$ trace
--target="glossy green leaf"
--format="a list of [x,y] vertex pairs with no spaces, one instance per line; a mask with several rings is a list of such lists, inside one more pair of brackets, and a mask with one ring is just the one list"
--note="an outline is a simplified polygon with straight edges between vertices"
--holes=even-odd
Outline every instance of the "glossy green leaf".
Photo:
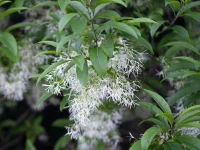
[[133,37],[138,38],[138,36],[136,32],[133,28],[126,24],[121,22],[110,22],[107,24],[111,26],[109,27],[115,28],[122,31],[127,33],[128,34],[132,35]]
[[149,128],[148,130],[146,130],[141,139],[141,146],[143,150],[148,150],[149,147],[151,143],[154,138],[158,133],[159,132],[161,131],[160,127],[153,127]]
[[184,144],[185,145],[187,145],[185,146],[191,150],[199,150],[200,148],[200,140],[197,138],[190,136],[186,135],[182,135],[182,136],[176,138],[177,141]]
[[135,142],[134,143],[129,149],[130,150],[142,150],[141,144],[141,140],[139,140]]
[[104,76],[105,76],[107,72],[107,68],[108,62],[107,57],[106,55],[101,47],[90,47],[89,52],[89,56],[93,66],[94,66],[95,69],[97,73],[98,74],[103,77]]
[[71,14],[66,14],[63,16],[62,17],[59,22],[58,27],[60,32],[61,32],[70,20],[78,14],[76,13],[69,13]]
[[163,113],[161,114],[157,114],[157,116],[164,116],[169,122],[172,128],[174,122],[174,118],[173,114],[169,113]]
[[167,128],[168,127],[164,124],[166,123],[164,123],[158,119],[154,118],[151,118],[144,120],[139,123],[139,125],[145,122],[151,122],[159,126],[162,130],[166,130]]
[[163,98],[164,97],[162,97],[156,93],[152,91],[148,90],[145,90],[146,94],[147,93],[153,98],[163,111],[163,112],[171,114],[171,110],[168,104]]
[[36,107],[40,106],[43,102],[53,95],[54,94],[50,93],[47,92],[43,94],[39,99],[36,104]]

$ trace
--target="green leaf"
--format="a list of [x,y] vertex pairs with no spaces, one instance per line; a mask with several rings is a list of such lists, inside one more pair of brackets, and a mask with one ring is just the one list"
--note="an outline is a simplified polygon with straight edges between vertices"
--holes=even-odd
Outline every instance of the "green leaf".
[[19,11],[22,10],[29,9],[25,7],[19,7],[17,8],[11,8],[1,13],[0,14],[0,19],[2,19],[2,18],[7,16],[11,14]]
[[121,22],[108,22],[107,24],[111,26],[109,27],[115,28],[122,31],[127,33],[128,34],[132,35],[133,37],[138,38],[138,36],[136,32],[133,28],[126,24]]
[[70,22],[71,27],[73,32],[76,33],[82,33],[87,26],[87,19],[84,18],[86,17],[73,17]]
[[75,1],[70,1],[69,4],[75,9],[79,12],[80,12],[86,15],[89,19],[93,19],[91,18],[90,17],[90,16],[87,9],[81,2]]
[[194,81],[194,82],[186,84],[185,86],[181,88],[174,94],[169,98],[169,102],[167,102],[171,105],[172,105],[176,102],[183,97],[191,94],[196,92],[200,90],[200,83],[198,81]]
[[62,48],[64,48],[64,45],[68,42],[77,37],[77,35],[75,34],[71,35],[69,35],[61,39],[61,41],[57,44],[56,49],[56,53],[58,53],[62,51]]
[[76,13],[69,13],[71,14],[66,14],[63,16],[62,17],[59,22],[58,27],[60,32],[61,32],[70,20],[78,14]]
[[14,62],[17,62],[19,58],[18,53],[17,43],[13,35],[8,32],[3,32],[1,33],[0,34],[0,41],[3,45],[5,47],[0,48],[1,52],[2,50],[3,52],[8,58]]
[[106,150],[106,145],[102,140],[98,140],[96,147],[96,149],[94,150]]
[[188,10],[189,9],[190,9],[199,5],[200,5],[200,2],[196,1],[198,2],[191,2],[188,4],[187,4],[181,9],[180,14],[181,14]]
[[183,150],[183,147],[181,146],[182,145],[176,142],[166,142],[168,143],[164,144],[164,150]]
[[26,150],[36,150],[36,149],[33,143],[30,139],[27,139],[26,142]]
[[197,138],[190,136],[186,135],[182,135],[182,136],[176,138],[177,141],[184,144],[185,145],[187,145],[185,146],[191,150],[199,150],[200,148],[200,140]]
[[1,128],[6,127],[14,127],[16,124],[16,122],[12,121],[14,120],[9,119],[1,121],[0,126]]
[[135,142],[134,143],[129,149],[130,150],[142,150],[141,144],[141,140],[139,140]]
[[146,108],[156,115],[159,114],[163,113],[162,110],[161,110],[156,106],[151,103],[147,102],[138,102],[138,104]]
[[159,132],[161,131],[160,127],[153,127],[149,128],[148,130],[146,130],[141,139],[141,146],[143,150],[148,150],[149,147],[151,143],[154,138],[158,133]]
[[105,44],[104,42],[101,46],[103,50],[108,57],[113,57],[114,45],[113,41],[111,39],[107,39],[105,42]]
[[136,18],[132,20],[128,20],[129,23],[152,23],[157,24],[154,20],[147,18]]
[[71,97],[71,92],[68,96],[64,96],[64,97],[61,102],[60,105],[60,110],[61,112],[68,103],[69,105],[69,102],[72,96]]
[[183,116],[192,111],[200,109],[200,105],[194,105],[196,106],[192,106],[183,111],[176,120],[176,121],[180,120]]
[[146,90],[144,91],[147,92],[157,103],[163,111],[163,112],[171,114],[172,113],[170,108],[168,104],[163,98],[164,97],[162,97],[156,93],[152,91]]
[[81,55],[79,55],[72,58],[72,59],[78,67],[82,70],[83,70],[85,60],[83,56]]
[[[184,123],[178,126],[181,128],[182,127],[194,128],[196,128],[200,129],[200,124],[195,121],[195,122]],[[196,121],[200,121],[200,117],[199,119],[198,117],[199,120]]]
[[67,119],[59,119],[55,120],[52,124],[52,126],[56,127],[65,128],[63,127],[68,126],[73,123],[72,122],[72,121]]
[[199,52],[197,48],[196,50],[196,47],[195,47],[189,43],[181,41],[177,41],[173,42],[170,42],[164,45],[164,47],[169,46],[176,46],[180,47],[185,48],[194,52],[198,54],[199,56]]
[[94,16],[101,10],[108,5],[110,4],[108,3],[105,3],[101,4],[94,9]]
[[109,3],[116,3],[121,5],[125,7],[127,7],[125,3],[121,0],[100,0],[96,3],[95,3],[94,7],[96,7],[102,4]]
[[151,53],[154,54],[153,49],[151,45],[147,40],[140,36],[139,35],[138,39],[137,39],[140,45],[148,49],[148,51],[149,49]]
[[81,68],[77,66],[76,69],[77,76],[83,86],[85,86],[87,84],[88,78],[88,67],[87,60],[84,60],[83,65],[83,69],[81,69]]
[[6,30],[8,32],[12,31],[12,30],[20,28],[29,26],[30,27],[38,27],[36,28],[41,27],[39,24],[28,22],[24,22],[22,23],[18,23],[8,27]]
[[174,118],[173,114],[169,113],[163,113],[161,114],[157,114],[157,116],[164,116],[169,122],[170,123],[171,127],[173,126]]
[[177,33],[182,37],[185,39],[190,39],[188,31],[183,27],[181,26],[176,26],[172,27],[172,30]]
[[89,52],[89,56],[93,66],[94,66],[95,69],[97,73],[98,74],[103,77],[104,76],[107,74],[107,67],[108,63],[107,65],[108,62],[106,54],[104,52],[101,47],[90,47]]
[[22,7],[24,4],[24,0],[15,0],[14,5],[17,7]]
[[70,137],[68,136],[62,136],[56,143],[54,149],[55,150],[61,150],[66,149],[66,147],[70,140]]
[[[36,57],[37,57],[41,55],[49,55],[47,54],[52,55],[56,55],[57,54],[55,50],[46,50],[48,51],[43,51],[36,55]],[[60,52],[59,54],[61,54]]]
[[36,104],[36,107],[40,106],[40,104],[41,104],[46,100],[54,94],[50,93],[47,92],[43,94],[39,99]]
[[169,2],[166,4],[170,4],[172,7],[173,10],[174,8],[177,12],[181,7],[181,6],[180,2],[176,0],[173,0]]
[[184,16],[188,16],[194,19],[195,19],[195,20],[200,22],[200,13],[198,12],[188,12],[184,14]]
[[114,19],[118,20],[120,17],[120,16],[116,11],[110,10],[105,10],[100,12],[94,17],[97,18],[110,19]]
[[58,4],[62,11],[64,11],[67,6],[71,0],[58,0]]
[[184,49],[183,48],[178,46],[174,46],[170,48],[166,51],[165,56],[166,57],[169,59],[170,58],[180,51]]
[[166,22],[164,21],[157,21],[157,24],[153,24],[150,29],[151,38],[152,37],[153,37],[158,29]]
[[38,84],[41,80],[43,78],[51,71],[57,67],[58,66],[67,62],[67,60],[60,60],[62,61],[57,61],[59,62],[54,63],[51,65],[46,69],[45,70],[39,77],[36,84]]
[[181,117],[182,118],[177,119],[175,125],[175,129],[179,128],[182,124],[187,123],[189,122],[187,121],[192,119],[191,118],[196,116],[200,116],[200,110],[195,110],[190,112],[189,112]]
[[51,7],[49,6],[54,6],[58,5],[58,3],[53,1],[44,1],[46,2],[42,2],[35,6],[30,9],[32,10],[43,7],[49,7],[47,6]]
[[194,58],[184,56],[181,56],[173,58],[175,59],[179,59],[188,61],[194,64],[196,66],[194,67],[198,67],[196,68],[200,67],[200,62],[196,60],[192,59]]
[[158,119],[154,118],[150,118],[145,120],[144,120],[139,123],[139,125],[140,125],[145,122],[152,122],[157,125],[163,130],[165,130],[169,128],[164,124],[166,123],[164,123]]
[[57,47],[57,43],[53,41],[42,41],[38,43],[42,44],[46,44],[54,47]]
[[13,1],[8,1],[5,0],[1,2],[0,0],[0,6],[1,6],[5,4],[10,3]]

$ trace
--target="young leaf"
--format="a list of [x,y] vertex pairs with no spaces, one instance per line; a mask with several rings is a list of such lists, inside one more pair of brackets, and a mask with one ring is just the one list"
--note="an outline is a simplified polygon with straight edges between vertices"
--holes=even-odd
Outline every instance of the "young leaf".
[[47,92],[43,94],[39,99],[36,104],[36,107],[40,106],[40,104],[44,102],[46,100],[54,94],[50,93]]
[[108,22],[107,24],[111,26],[109,27],[115,28],[122,31],[127,33],[131,35],[136,38],[138,38],[138,36],[136,32],[133,28],[126,24],[121,22]]
[[106,75],[107,71],[107,60],[108,62],[106,54],[104,52],[101,47],[91,47],[89,50],[89,56],[93,66],[94,66],[95,69],[98,74],[103,77],[104,76]]
[[153,91],[145,90],[145,92],[147,92],[157,103],[164,112],[167,113],[171,114],[171,110],[168,104],[161,96],[154,92]]
[[141,144],[141,140],[139,140],[135,142],[134,143],[129,149],[130,150],[142,150]]
[[190,136],[186,135],[182,135],[182,136],[176,138],[177,141],[184,144],[185,145],[187,145],[185,146],[191,150],[199,150],[200,148],[200,140],[197,138]]
[[77,13],[72,13],[68,14],[65,14],[60,20],[58,26],[60,33],[62,31],[67,24],[73,17],[77,15]]
[[149,147],[153,139],[158,133],[159,131],[160,133],[161,129],[160,127],[152,127],[147,130],[145,132],[141,139],[141,146],[143,150],[148,150]]

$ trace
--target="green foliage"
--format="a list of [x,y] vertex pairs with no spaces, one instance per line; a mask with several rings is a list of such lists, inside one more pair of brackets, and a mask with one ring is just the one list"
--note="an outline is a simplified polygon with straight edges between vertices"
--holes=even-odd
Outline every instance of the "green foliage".
[[[141,106],[144,106],[152,111],[156,114],[155,117],[157,118],[150,118],[142,122],[142,123],[147,121],[155,124],[155,126],[150,128],[146,130],[141,139],[141,140],[136,141],[130,148],[130,150],[137,149],[135,148],[139,148],[142,150],[150,150],[157,149],[158,147],[162,149],[169,150],[177,149],[183,150],[185,145],[188,149],[194,150],[192,149],[196,150],[200,148],[199,144],[200,140],[197,138],[191,136],[179,134],[181,128],[188,127],[200,128],[200,127],[196,121],[200,121],[199,119],[200,113],[200,105],[196,105],[189,108],[185,110],[176,118],[174,118],[173,114],[172,114],[169,106],[166,102],[161,96],[154,92],[153,91],[145,90],[155,101],[157,103],[164,113],[160,113],[161,111],[157,106],[146,101],[144,105],[144,102],[140,102]],[[162,120],[166,118],[167,122]],[[160,117],[158,116],[162,116],[163,118],[158,118]],[[165,109],[163,109],[163,106],[165,106]],[[168,124],[166,127],[166,123]]]

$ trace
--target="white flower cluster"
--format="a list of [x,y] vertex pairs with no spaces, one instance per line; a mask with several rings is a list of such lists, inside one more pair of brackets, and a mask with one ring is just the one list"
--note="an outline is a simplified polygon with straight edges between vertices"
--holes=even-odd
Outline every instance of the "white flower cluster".
[[122,113],[120,109],[119,111],[113,111],[113,112],[109,114],[105,112],[99,111],[98,111],[91,115],[90,122],[90,123],[86,125],[82,131],[82,133],[79,137],[78,144],[78,150],[92,150],[96,149],[98,142],[101,141],[106,145],[107,149],[109,148],[111,150],[115,150],[117,149],[117,145],[120,140],[120,138],[117,132],[117,125],[120,124],[122,118],[121,113]]
[[19,49],[20,61],[17,63],[13,64],[12,68],[9,71],[7,67],[2,66],[0,70],[0,93],[1,93],[8,99],[15,100],[20,101],[18,100],[23,100],[23,94],[27,91],[28,83],[28,79],[31,75],[36,74],[38,70],[37,67],[39,65],[43,63],[44,61],[44,57],[36,57],[34,56],[38,53],[36,45],[33,44],[29,41],[23,41],[23,45],[18,47]]
[[[200,134],[200,129],[196,128],[195,128],[183,127],[185,128],[181,128],[182,134],[187,135],[193,136],[196,137]],[[183,103],[181,99],[179,102],[177,102],[175,109],[176,109],[176,113],[174,115],[175,117],[180,115],[185,109],[183,105]]]
[[[60,60],[67,62],[58,66],[54,70],[47,74],[46,81],[49,83],[42,86],[45,86],[47,91],[56,94],[61,94],[61,92],[66,90],[70,90],[70,95],[73,97],[70,101],[69,112],[70,110],[70,119],[75,121],[73,128],[67,132],[74,138],[79,138],[81,130],[85,128],[88,123],[91,123],[91,114],[95,113],[100,105],[106,100],[111,100],[119,104],[127,107],[131,107],[136,104],[135,101],[138,98],[134,95],[138,88],[137,81],[130,81],[124,76],[128,76],[132,74],[135,76],[141,72],[142,64],[142,60],[144,59],[140,53],[131,50],[125,40],[119,40],[120,45],[117,49],[116,53],[113,58],[109,59],[109,69],[112,73],[112,75],[108,74],[103,78],[99,77],[91,65],[92,64],[88,59],[89,69],[88,74],[89,80],[86,86],[82,85],[77,77],[76,72],[76,66],[72,66],[67,72],[66,69],[70,64],[71,57],[78,55],[76,52],[63,53],[55,62],[62,61]],[[85,55],[87,55],[88,46],[82,46],[82,50],[86,52]]]

